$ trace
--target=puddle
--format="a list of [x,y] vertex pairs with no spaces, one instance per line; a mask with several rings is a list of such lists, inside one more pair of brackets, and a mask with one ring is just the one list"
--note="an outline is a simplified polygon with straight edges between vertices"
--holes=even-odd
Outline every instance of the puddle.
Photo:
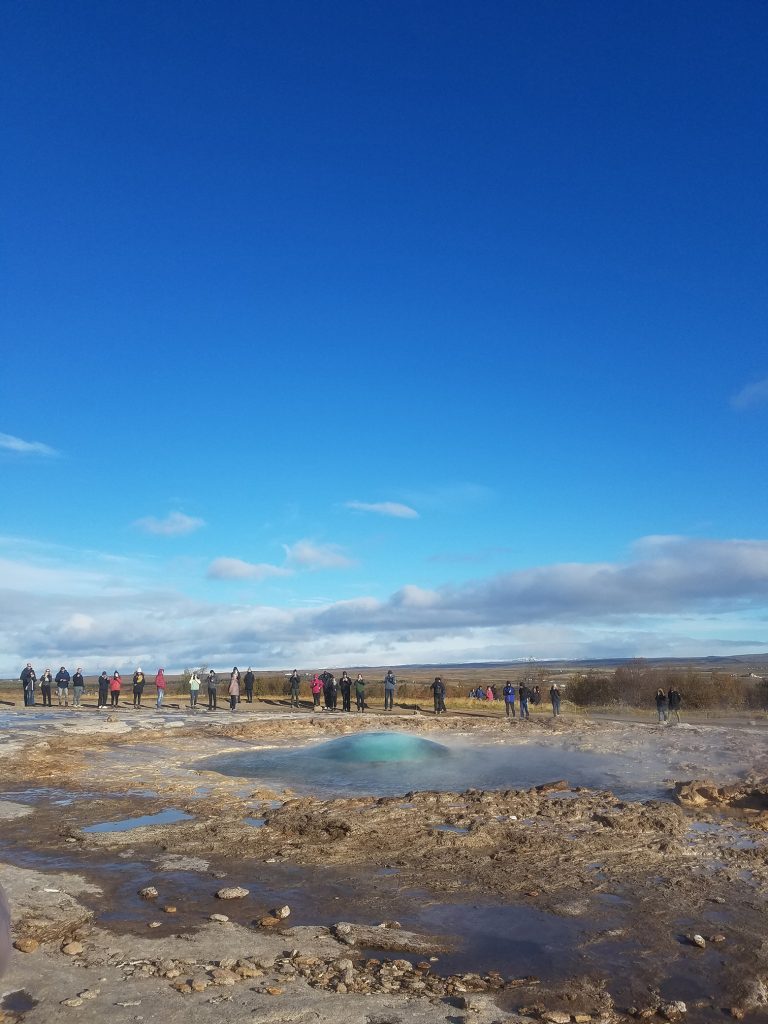
[[466,835],[469,833],[469,829],[449,824],[442,824],[440,825],[433,826],[434,831]]
[[128,831],[145,826],[159,824],[170,824],[192,819],[193,816],[185,812],[170,808],[157,813],[110,822],[103,822],[85,827],[81,830],[86,833],[104,833]]
[[264,826],[266,822],[266,818],[246,817],[244,820],[246,824],[247,824],[253,827],[259,828]]
[[0,1010],[14,1014],[23,1014],[28,1012],[38,1005],[38,1000],[34,999],[26,990],[18,990],[7,993],[0,1002]]

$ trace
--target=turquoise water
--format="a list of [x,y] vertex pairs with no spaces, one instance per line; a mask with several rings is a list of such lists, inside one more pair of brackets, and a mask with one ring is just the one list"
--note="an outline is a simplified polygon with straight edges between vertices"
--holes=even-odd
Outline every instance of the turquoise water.
[[564,778],[573,786],[608,789],[625,798],[643,799],[668,795],[669,787],[663,784],[663,767],[654,762],[639,772],[637,761],[620,755],[565,748],[554,742],[485,744],[465,740],[440,743],[406,733],[384,732],[355,734],[304,747],[237,750],[195,762],[193,767],[232,776],[254,779],[272,786],[287,787],[297,792],[326,796],[392,796],[414,791],[463,791],[470,788],[490,790],[525,788]]

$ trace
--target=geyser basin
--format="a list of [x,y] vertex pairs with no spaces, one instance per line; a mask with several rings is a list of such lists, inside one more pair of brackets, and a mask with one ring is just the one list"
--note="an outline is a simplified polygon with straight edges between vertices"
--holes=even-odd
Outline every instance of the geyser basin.
[[321,796],[400,795],[412,790],[462,791],[468,788],[492,789],[525,788],[564,777],[573,785],[610,789],[625,798],[661,797],[669,788],[663,784],[665,767],[654,762],[639,773],[637,762],[620,755],[609,755],[563,747],[557,740],[487,744],[466,738],[446,737],[441,743],[408,733],[357,733],[302,747],[241,750],[232,751],[194,762],[194,768],[254,779],[274,787],[287,787],[297,792]]
[[420,762],[449,756],[450,752],[447,747],[437,742],[408,734],[395,732],[382,732],[380,733],[360,733],[335,739],[313,748],[308,752],[312,757],[346,763],[362,763],[371,764],[385,762]]

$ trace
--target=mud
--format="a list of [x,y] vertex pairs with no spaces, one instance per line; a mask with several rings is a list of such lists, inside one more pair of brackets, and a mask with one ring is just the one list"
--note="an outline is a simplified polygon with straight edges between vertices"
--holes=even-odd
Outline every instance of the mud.
[[[2,1012],[9,1020],[41,1021],[115,1019],[187,1019],[191,1003],[200,1021],[241,1020],[433,1021],[546,1019],[559,1014],[587,1020],[671,1019],[685,1000],[688,1020],[764,1019],[768,953],[764,938],[768,881],[766,746],[763,731],[748,724],[667,729],[608,722],[530,722],[398,716],[354,718],[274,714],[243,715],[235,722],[213,716],[98,715],[86,713],[26,721],[1,744],[0,875],[12,905],[14,937],[42,943],[35,953],[16,953],[2,990],[27,992],[34,1005],[12,1000]],[[553,750],[591,755],[622,776],[617,785],[590,788],[550,776],[529,787],[511,788],[503,776],[486,787],[412,791],[407,768],[398,766],[401,792],[329,796],[327,780],[313,792],[310,778],[298,793],[279,779],[228,775],[210,769],[216,758],[254,750],[284,750],[394,723],[399,730],[448,743],[476,744],[478,758],[514,743],[523,751]],[[249,890],[242,900],[215,900],[221,884]],[[60,947],[73,937],[84,952],[69,957]],[[287,902],[292,910],[287,920],[276,919],[270,910]],[[158,900],[141,900],[138,890],[155,885]],[[622,792],[652,792],[655,799],[628,799]]]

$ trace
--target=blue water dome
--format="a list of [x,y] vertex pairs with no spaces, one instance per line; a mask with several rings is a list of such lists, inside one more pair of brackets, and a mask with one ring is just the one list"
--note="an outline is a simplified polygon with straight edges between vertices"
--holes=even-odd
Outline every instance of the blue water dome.
[[449,756],[449,749],[437,742],[420,737],[398,732],[367,732],[338,738],[311,748],[307,753],[313,757],[347,763],[406,762],[422,762]]

